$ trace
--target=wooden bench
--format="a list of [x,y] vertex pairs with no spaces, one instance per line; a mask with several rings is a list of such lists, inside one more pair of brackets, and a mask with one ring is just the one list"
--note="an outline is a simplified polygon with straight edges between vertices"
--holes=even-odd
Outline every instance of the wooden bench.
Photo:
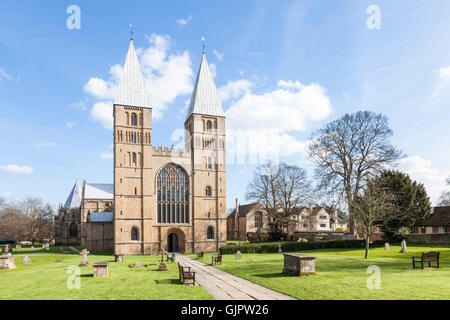
[[219,263],[220,265],[222,262],[222,255],[219,254],[217,257],[212,257],[212,265],[215,265]]
[[190,267],[184,267],[180,264],[178,264],[179,269],[179,273],[180,281],[184,284],[190,284],[186,281],[188,280],[192,281],[189,283],[195,286],[195,272],[190,270]]
[[204,255],[204,252],[199,252],[201,253],[197,253],[197,259],[203,259]]
[[416,269],[416,263],[420,263],[420,269],[424,269],[424,263],[428,263],[428,267],[431,268],[431,264],[432,262],[436,262],[436,267],[439,268],[439,260],[440,252],[434,251],[430,251],[428,252],[422,252],[422,255],[420,260],[415,258],[413,255],[412,259],[413,269]]

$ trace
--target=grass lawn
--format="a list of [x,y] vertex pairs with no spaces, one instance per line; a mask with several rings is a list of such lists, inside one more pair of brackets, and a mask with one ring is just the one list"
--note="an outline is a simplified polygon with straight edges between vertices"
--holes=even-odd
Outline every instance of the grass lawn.
[[[299,299],[450,299],[450,245],[442,244],[437,245],[429,244],[408,245],[408,253],[400,254],[401,245],[391,245],[391,251],[385,251],[384,247],[370,249],[370,259],[364,260],[364,249],[326,249],[305,251],[301,253],[310,254],[316,256],[316,275],[299,277],[283,274],[283,255],[278,253],[258,254],[242,254],[242,260],[235,261],[234,255],[223,255],[223,264],[216,267],[253,282]],[[412,270],[411,256],[420,256],[422,251],[441,251],[441,269]],[[367,289],[367,279],[371,274],[366,273],[369,265],[377,265],[381,270],[381,289]],[[205,254],[202,262],[211,263],[211,254]]]
[[[50,252],[38,247],[32,252],[30,248],[24,248],[15,253],[15,263],[17,268],[12,270],[0,270],[0,299],[4,300],[15,299],[68,299],[85,300],[106,299],[110,300],[117,299],[176,300],[190,299],[197,300],[209,300],[214,299],[201,287],[184,286],[179,281],[177,264],[167,261],[169,271],[165,272],[156,271],[159,264],[160,256],[134,256],[124,257],[124,262],[119,263],[113,262],[115,257],[108,255],[87,256],[91,266],[81,268],[81,288],[69,290],[66,284],[70,276],[67,272],[68,266],[77,266],[81,261],[81,256],[74,254],[64,254],[60,252],[59,247],[51,247]],[[92,262],[109,261],[109,278],[92,278],[93,271]],[[154,265],[140,269],[132,269],[127,266],[137,261],[146,264]],[[23,258],[26,253],[31,259],[31,265],[23,265]],[[56,263],[56,259],[63,259],[64,263]]]

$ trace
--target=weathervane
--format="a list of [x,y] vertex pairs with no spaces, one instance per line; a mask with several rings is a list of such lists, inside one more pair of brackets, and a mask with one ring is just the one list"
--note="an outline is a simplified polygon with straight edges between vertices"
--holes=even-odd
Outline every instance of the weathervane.
[[130,39],[133,40],[133,34],[134,34],[133,30],[133,26],[134,25],[130,24]]
[[203,54],[205,54],[205,37],[202,37],[203,45]]

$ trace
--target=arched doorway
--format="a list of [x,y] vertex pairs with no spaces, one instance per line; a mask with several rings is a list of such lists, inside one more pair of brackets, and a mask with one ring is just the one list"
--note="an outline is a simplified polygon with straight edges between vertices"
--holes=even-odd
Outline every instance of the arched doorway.
[[168,246],[168,252],[178,252],[179,250],[179,246],[178,235],[174,233],[170,233],[168,236],[167,242]]

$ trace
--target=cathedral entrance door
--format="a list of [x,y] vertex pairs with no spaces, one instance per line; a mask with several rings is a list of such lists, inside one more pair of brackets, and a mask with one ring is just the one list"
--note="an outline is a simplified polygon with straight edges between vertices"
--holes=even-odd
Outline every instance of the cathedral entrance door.
[[174,233],[172,233],[168,235],[168,242],[167,240],[168,246],[168,252],[178,252],[178,235]]

